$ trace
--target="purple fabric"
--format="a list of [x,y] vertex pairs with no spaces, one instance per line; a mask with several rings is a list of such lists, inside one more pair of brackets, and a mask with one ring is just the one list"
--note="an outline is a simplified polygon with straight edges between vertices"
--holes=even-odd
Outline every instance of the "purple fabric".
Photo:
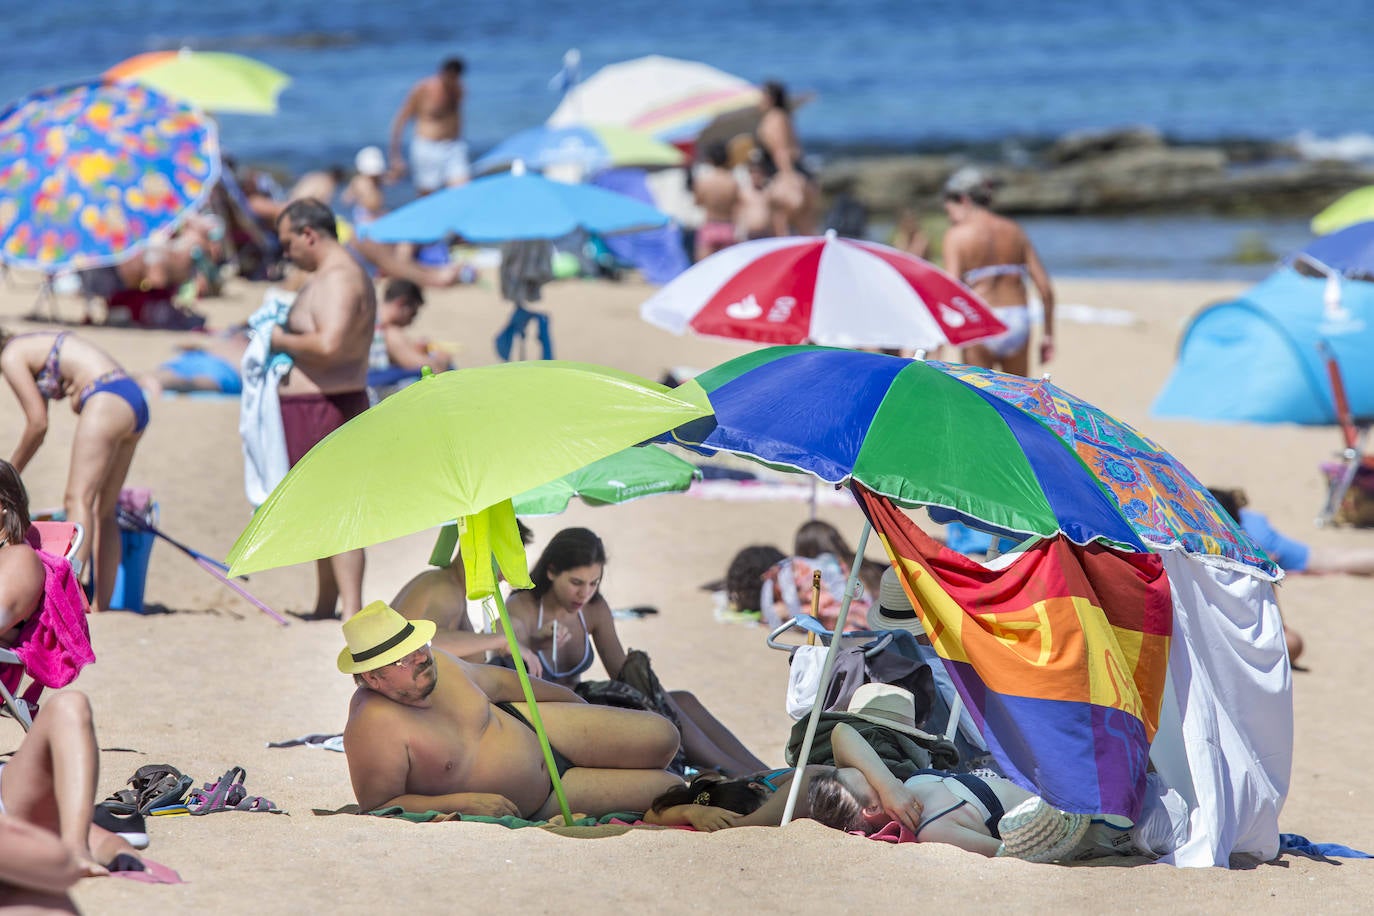
[[[674,222],[660,228],[603,237],[603,241],[616,257],[633,265],[641,271],[647,281],[656,285],[663,285],[687,269],[689,263],[679,227]],[[601,188],[623,194],[652,206],[656,205],[648,189],[645,172],[640,169],[610,169],[598,173],[590,179],[590,183]]]

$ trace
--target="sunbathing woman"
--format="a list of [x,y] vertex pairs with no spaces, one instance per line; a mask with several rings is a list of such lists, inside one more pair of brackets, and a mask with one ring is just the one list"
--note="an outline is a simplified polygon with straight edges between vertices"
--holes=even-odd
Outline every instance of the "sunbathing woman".
[[78,415],[64,501],[68,521],[80,523],[88,533],[77,556],[81,569],[89,569],[92,554],[95,594],[92,609],[98,611],[108,608],[121,556],[119,529],[116,520],[117,501],[137,444],[149,420],[148,406],[140,388],[108,353],[66,331],[28,333],[11,337],[0,330],[0,369],[19,401],[26,420],[10,461],[21,474],[41,445],[47,433],[49,402],[71,395],[73,409]]
[[[595,659],[594,645],[609,676],[619,678],[628,656],[619,639],[609,605],[598,591],[607,559],[601,540],[587,528],[571,528],[554,535],[531,572],[534,589],[512,593],[507,606],[515,634],[525,656],[537,658],[545,679],[575,689]],[[690,765],[739,776],[764,768],[763,764],[689,692],[665,692],[663,713],[671,713],[682,735],[682,748]]]
[[[841,722],[830,734],[837,766],[807,765],[794,814],[848,832],[873,833],[897,821],[916,841],[944,843],[986,856],[1007,855],[1043,862],[1107,855],[1157,856],[1173,851],[1186,833],[1187,809],[1153,777],[1138,824],[1126,831],[1103,825],[1084,816],[1064,813],[1008,780],[992,775],[957,774],[923,769],[903,783],[896,778],[858,731]],[[730,827],[779,825],[795,768],[787,768],[728,781],[707,773],[658,797],[644,817],[650,824],[687,826],[708,832]]]

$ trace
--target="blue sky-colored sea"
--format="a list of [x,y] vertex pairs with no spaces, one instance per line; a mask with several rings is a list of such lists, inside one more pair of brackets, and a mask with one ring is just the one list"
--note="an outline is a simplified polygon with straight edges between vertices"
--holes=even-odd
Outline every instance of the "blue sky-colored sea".
[[[748,79],[776,78],[817,96],[796,117],[804,143],[823,153],[864,145],[897,151],[970,148],[1009,155],[1072,130],[1148,124],[1181,141],[1239,138],[1297,140],[1301,149],[1349,158],[1374,158],[1374,54],[1369,53],[1371,8],[1359,0],[1118,0],[1106,4],[1059,0],[963,0],[937,3],[906,0],[699,0],[687,5],[657,0],[512,0],[482,4],[435,0],[332,0],[320,4],[277,0],[53,0],[12,5],[3,13],[7,38],[0,74],[0,97],[12,100],[38,87],[88,77],[135,53],[183,46],[248,53],[292,75],[277,117],[223,116],[222,145],[246,161],[280,164],[291,171],[350,160],[356,148],[384,141],[391,117],[411,83],[452,53],[468,60],[466,135],[477,153],[548,116],[559,100],[547,85],[569,47],[581,50],[585,75],[605,64],[651,53],[702,60]],[[1090,220],[1099,229],[1085,233],[1084,221],[1044,221],[1043,253],[1050,266],[1076,273],[1237,277],[1264,270],[1219,263],[1209,250],[1226,246],[1227,233],[1259,232],[1280,252],[1307,239],[1298,221],[1243,224],[1171,217],[1172,242],[1156,258],[1080,251],[1103,231],[1123,241],[1160,227],[1156,220]],[[1180,234],[1213,237],[1213,244],[1180,245]],[[1112,245],[1118,251],[1142,252],[1141,244]]]

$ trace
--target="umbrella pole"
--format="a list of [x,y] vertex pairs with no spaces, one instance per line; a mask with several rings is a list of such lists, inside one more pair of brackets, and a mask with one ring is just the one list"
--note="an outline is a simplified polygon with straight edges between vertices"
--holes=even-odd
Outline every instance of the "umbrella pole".
[[804,769],[807,764],[817,729],[824,699],[828,692],[834,665],[851,600],[855,592],[858,574],[872,528],[871,522],[866,520],[860,537],[839,613],[825,658],[814,703],[797,761],[796,770],[790,785],[788,797],[780,824],[785,827],[791,820],[800,791]]
[[544,757],[553,789],[566,825],[572,825],[572,815],[554,759],[552,751],[532,689],[525,665],[511,625],[501,592],[499,587],[492,593],[525,700],[528,704],[530,721],[534,728]]

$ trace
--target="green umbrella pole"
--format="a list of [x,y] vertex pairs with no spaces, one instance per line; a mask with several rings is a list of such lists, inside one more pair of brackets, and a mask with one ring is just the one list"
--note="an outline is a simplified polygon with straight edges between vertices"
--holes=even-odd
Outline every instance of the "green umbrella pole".
[[851,601],[856,589],[858,574],[864,558],[867,542],[872,529],[871,521],[866,520],[863,528],[847,583],[838,617],[824,661],[815,698],[808,722],[780,825],[785,827],[791,820],[799,795],[803,776],[813,744],[825,698],[828,693],[834,665]]
[[502,627],[505,634],[525,700],[529,707],[529,717],[538,738],[554,791],[566,824],[571,825],[572,815],[545,730],[523,659],[500,591],[498,586],[493,595]]

